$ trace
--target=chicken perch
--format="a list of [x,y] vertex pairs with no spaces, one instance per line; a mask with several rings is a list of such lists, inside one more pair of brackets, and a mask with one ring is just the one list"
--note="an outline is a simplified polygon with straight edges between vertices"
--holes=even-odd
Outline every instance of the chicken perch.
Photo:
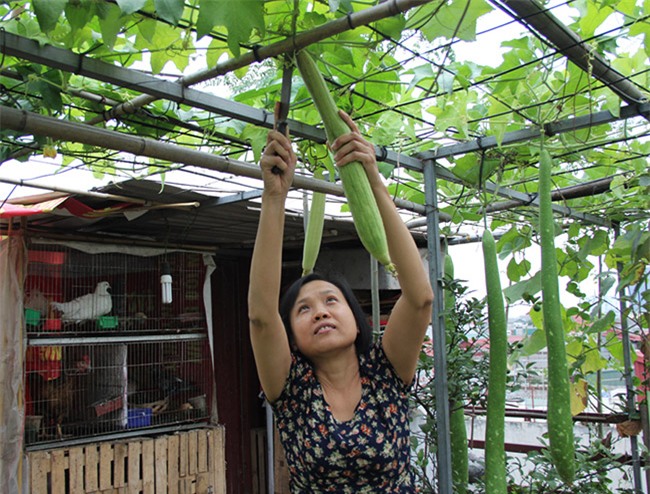
[[62,313],[61,319],[64,321],[74,321],[79,323],[85,320],[96,319],[111,312],[112,308],[112,299],[109,291],[111,287],[107,281],[102,281],[98,283],[94,292],[83,295],[67,302],[51,302],[51,306]]

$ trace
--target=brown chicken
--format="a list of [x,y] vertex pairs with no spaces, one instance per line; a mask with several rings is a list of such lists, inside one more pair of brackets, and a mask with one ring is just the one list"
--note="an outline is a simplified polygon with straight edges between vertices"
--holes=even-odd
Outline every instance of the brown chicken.
[[49,380],[44,379],[39,372],[30,372],[28,375],[29,391],[34,414],[42,416],[42,428],[44,437],[62,439],[64,422],[77,419],[81,411],[81,404],[80,399],[84,386],[84,379],[90,370],[90,358],[85,354],[82,359],[76,362],[69,372],[63,372],[58,378]]

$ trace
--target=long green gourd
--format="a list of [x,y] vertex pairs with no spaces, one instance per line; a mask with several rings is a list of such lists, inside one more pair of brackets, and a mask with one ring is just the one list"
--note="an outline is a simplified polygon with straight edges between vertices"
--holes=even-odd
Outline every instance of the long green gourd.
[[[449,422],[452,471],[452,480],[455,494],[466,494],[469,481],[469,465],[467,431],[465,423],[464,404],[462,399],[455,399],[450,396],[450,424]],[[456,298],[454,294],[451,290],[446,290],[444,296],[444,309],[447,314],[455,309],[456,302]],[[444,261],[444,273],[445,279],[450,281],[454,279],[454,268],[451,256],[446,253]],[[453,322],[451,317],[445,317],[445,327],[448,334],[454,331]]]
[[[326,194],[321,192],[314,192],[312,196],[311,206],[309,212],[303,248],[302,269],[302,275],[304,276],[311,273],[315,266],[320,249],[322,238],[326,200]],[[322,169],[318,168],[314,174],[314,178],[322,178]]]
[[[384,227],[366,172],[361,163],[353,162],[339,168],[343,187],[357,232],[362,243],[368,252],[378,260],[390,273],[395,273],[395,267],[391,261]],[[339,115],[338,109],[312,56],[305,50],[299,50],[296,55],[296,63],[308,90],[323,121],[328,141],[332,144],[339,136],[352,132],[348,126]]]
[[486,432],[485,437],[485,480],[486,494],[507,494],[505,446],[505,407],[507,368],[507,327],[503,297],[498,267],[495,241],[491,232],[486,229],[482,239],[487,296],[489,333],[489,365]]
[[548,424],[549,447],[552,459],[560,478],[567,483],[572,483],[575,477],[575,444],[570,401],[570,385],[565,343],[565,333],[562,320],[555,246],[555,230],[552,207],[551,190],[551,180],[552,158],[543,146],[540,152],[539,173],[539,213],[540,235],[543,328],[546,334],[548,367],[548,412],[547,416]]

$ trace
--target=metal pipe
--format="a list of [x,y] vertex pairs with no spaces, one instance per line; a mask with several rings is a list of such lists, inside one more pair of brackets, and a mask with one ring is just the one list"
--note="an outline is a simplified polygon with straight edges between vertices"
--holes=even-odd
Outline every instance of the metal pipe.
[[611,67],[607,60],[594,50],[577,35],[552,14],[549,9],[534,0],[503,0],[494,3],[500,8],[529,29],[538,33],[571,61],[588,74],[604,84],[630,105],[649,101],[647,96],[625,76]]
[[91,337],[74,337],[76,338],[62,337],[59,338],[49,337],[40,338],[29,335],[28,340],[29,346],[37,347],[44,346],[57,346],[88,345],[118,343],[146,343],[164,341],[170,341],[174,342],[183,341],[195,341],[207,339],[207,334],[201,333],[187,333],[185,334],[178,334],[166,335],[162,334],[154,335],[128,336],[113,336]]
[[450,414],[449,405],[446,350],[446,335],[443,304],[442,265],[443,258],[440,247],[440,242],[437,195],[436,164],[432,161],[426,161],[424,165],[424,180],[427,217],[429,273],[431,285],[434,289],[435,298],[432,310],[431,336],[434,350],[434,384],[436,396],[437,473],[439,494],[453,494],[453,489],[451,459],[451,447],[449,425],[449,418]]
[[[626,405],[627,411],[630,416],[634,416],[636,412],[635,399],[636,395],[634,391],[633,378],[633,367],[631,353],[631,347],[626,313],[627,309],[623,288],[623,293],[619,293],[619,303],[621,335],[623,350],[624,372],[624,377],[626,389]],[[641,464],[638,445],[638,439],[636,435],[631,435],[630,438],[634,492],[638,494],[642,494],[641,469]],[[622,262],[617,262],[617,270],[620,282],[623,267]],[[615,239],[620,236],[620,226],[615,223],[614,228]]]
[[380,330],[380,308],[379,285],[379,262],[373,256],[369,256],[370,260],[371,297],[371,302],[372,324],[373,329],[377,334]]
[[273,411],[271,406],[265,399],[264,401],[266,428],[266,433],[267,453],[266,457],[267,465],[267,494],[274,494],[275,490],[275,455],[274,430],[275,432]]
[[[130,135],[114,131],[57,119],[0,105],[0,120],[3,124],[3,128],[45,136],[64,141],[78,142],[129,153],[197,167],[262,180],[260,167],[246,162],[215,155],[144,137]],[[295,188],[317,191],[341,197],[345,196],[342,186],[326,181],[295,174],[293,182]],[[394,202],[399,208],[421,214],[425,213],[425,206],[395,197]]]

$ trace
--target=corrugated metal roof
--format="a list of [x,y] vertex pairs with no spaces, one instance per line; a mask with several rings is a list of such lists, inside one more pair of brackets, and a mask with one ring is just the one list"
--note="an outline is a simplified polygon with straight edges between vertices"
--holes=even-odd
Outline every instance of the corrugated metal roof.
[[[91,215],[77,216],[63,207],[50,212],[30,216],[27,225],[31,231],[52,234],[89,237],[151,242],[161,245],[182,245],[205,248],[209,250],[227,250],[235,253],[252,248],[256,234],[259,214],[259,202],[254,200],[255,193],[234,195],[218,198],[205,195],[189,190],[145,180],[131,180],[98,188],[93,191],[146,200],[145,205],[131,204],[128,208],[113,210],[121,201],[82,195],[70,196],[92,209]],[[352,221],[326,219],[323,240],[324,245],[333,242],[359,245]],[[304,236],[303,219],[299,211],[287,211],[285,231],[285,246],[301,248]],[[29,204],[34,202],[34,196],[11,201],[15,204]],[[38,202],[48,200],[51,194],[38,195]],[[197,206],[179,205],[196,202]],[[0,220],[0,225],[8,221]]]

